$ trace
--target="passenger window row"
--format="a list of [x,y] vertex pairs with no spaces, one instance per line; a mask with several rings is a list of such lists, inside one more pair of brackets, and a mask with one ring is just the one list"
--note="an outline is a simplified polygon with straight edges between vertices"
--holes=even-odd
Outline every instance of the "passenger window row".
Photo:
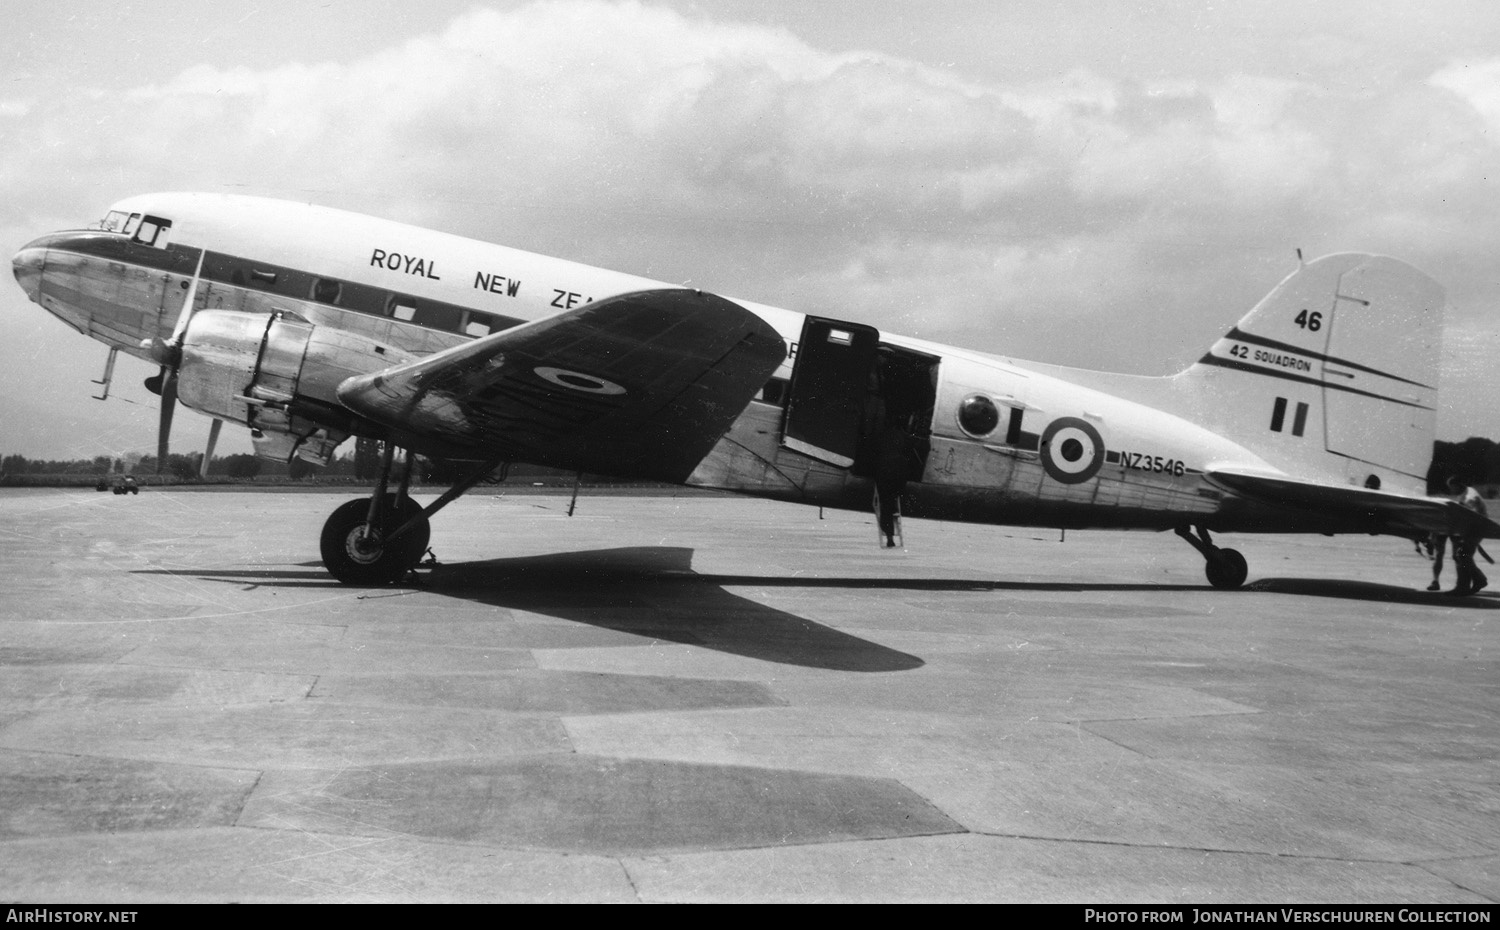
[[[209,251],[204,258],[201,272],[203,279],[284,296],[291,299],[311,301],[377,317],[389,318],[430,329],[478,338],[513,327],[524,320],[334,278],[319,276],[298,270]],[[169,243],[172,221],[149,215],[112,211],[92,228],[116,235],[101,237],[88,248],[100,255],[138,263],[173,273],[190,275],[197,264],[198,250]],[[151,247],[149,251],[138,250],[139,245]]]
[[352,282],[318,276],[293,269],[251,262],[232,256],[210,253],[205,260],[202,274],[205,279],[252,288],[300,300],[308,300],[374,316],[387,317],[431,329],[479,337],[517,325],[521,320]]

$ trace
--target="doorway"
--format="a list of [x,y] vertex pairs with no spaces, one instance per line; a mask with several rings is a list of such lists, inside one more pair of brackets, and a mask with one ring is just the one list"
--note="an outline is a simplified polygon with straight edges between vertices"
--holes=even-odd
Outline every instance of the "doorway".
[[864,476],[874,474],[879,456],[879,437],[888,424],[896,424],[910,436],[909,479],[919,480],[926,459],[936,396],[939,357],[881,342],[875,327],[810,316],[805,321],[792,374],[782,439],[783,446]]

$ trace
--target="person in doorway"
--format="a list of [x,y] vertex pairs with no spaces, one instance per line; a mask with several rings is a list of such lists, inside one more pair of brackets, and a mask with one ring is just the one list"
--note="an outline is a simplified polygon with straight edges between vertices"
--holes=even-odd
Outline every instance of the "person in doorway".
[[877,496],[879,526],[887,548],[895,548],[895,525],[899,509],[899,498],[908,478],[908,465],[911,447],[910,430],[894,418],[888,418],[880,428],[874,466],[874,478]]
[[911,417],[901,413],[898,405],[889,403],[886,395],[891,389],[888,357],[880,355],[870,373],[868,391],[861,424],[862,450],[859,456],[875,485],[875,508],[879,530],[885,548],[895,548],[896,523],[899,515],[899,498],[908,479],[909,461],[913,446],[907,422]]

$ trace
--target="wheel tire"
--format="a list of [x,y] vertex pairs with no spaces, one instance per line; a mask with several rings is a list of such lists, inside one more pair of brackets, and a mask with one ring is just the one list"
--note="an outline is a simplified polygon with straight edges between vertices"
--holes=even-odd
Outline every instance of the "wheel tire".
[[348,502],[336,509],[325,522],[320,539],[320,549],[325,567],[336,579],[346,584],[368,586],[393,583],[401,580],[409,570],[415,567],[427,549],[430,538],[430,525],[425,519],[389,546],[383,543],[384,538],[411,518],[419,515],[422,508],[408,498],[397,505],[397,495],[387,494],[380,524],[374,530],[372,539],[361,544],[359,536],[368,514],[369,499],[359,499]]
[[1214,555],[1206,561],[1205,572],[1208,580],[1213,587],[1221,589],[1236,589],[1243,585],[1248,575],[1248,565],[1243,555],[1235,549],[1215,549]]

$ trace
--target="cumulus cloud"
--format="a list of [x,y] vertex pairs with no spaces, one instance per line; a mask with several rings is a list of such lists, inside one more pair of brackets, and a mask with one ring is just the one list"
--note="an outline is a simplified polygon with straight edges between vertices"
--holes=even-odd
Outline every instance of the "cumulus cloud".
[[[68,100],[0,102],[0,132],[24,134],[30,145],[0,147],[0,183],[30,217],[68,205],[88,219],[119,195],[166,188],[244,191],[310,199],[815,312],[853,316],[901,331],[1071,364],[1159,371],[1186,363],[1287,272],[1293,251],[1369,249],[1400,254],[1438,275],[1500,249],[1493,194],[1475,192],[1471,178],[1494,173],[1500,60],[1453,63],[1424,84],[1385,93],[1259,73],[1137,82],[1080,70],[1024,86],[987,83],[884,54],[820,50],[784,30],[690,17],[648,3],[552,0],[504,10],[477,9],[432,32],[359,58],[250,67],[197,63],[129,86],[76,92]],[[1494,295],[1477,290],[1454,294],[1461,308]],[[1058,340],[1051,323],[1095,338]]]
[[1500,58],[1455,62],[1435,73],[1430,82],[1435,86],[1450,91],[1464,101],[1485,124],[1489,141],[1493,144],[1500,145]]
[[[663,216],[855,227],[876,240],[903,229],[954,239],[980,232],[1038,239],[1131,229],[1144,214],[1193,217],[1231,207],[1254,215],[1286,201],[1337,198],[1338,174],[1359,167],[1355,148],[1321,123],[1315,96],[1293,82],[1238,77],[1217,85],[1133,86],[1076,71],[1055,87],[983,87],[957,81],[947,73],[874,54],[828,54],[776,29],[699,21],[640,3],[547,2],[508,11],[475,10],[435,33],[350,63],[285,64],[259,71],[199,64],[147,86],[71,103],[82,114],[37,114],[65,158],[137,164],[166,159],[193,184],[304,188],[371,195],[372,206],[441,221],[464,199],[486,205],[553,200],[591,206],[607,227],[617,212],[644,208]],[[91,110],[105,129],[103,145],[72,137]],[[807,256],[841,267],[848,255]],[[1484,82],[1473,74],[1466,87],[1479,94]]]

